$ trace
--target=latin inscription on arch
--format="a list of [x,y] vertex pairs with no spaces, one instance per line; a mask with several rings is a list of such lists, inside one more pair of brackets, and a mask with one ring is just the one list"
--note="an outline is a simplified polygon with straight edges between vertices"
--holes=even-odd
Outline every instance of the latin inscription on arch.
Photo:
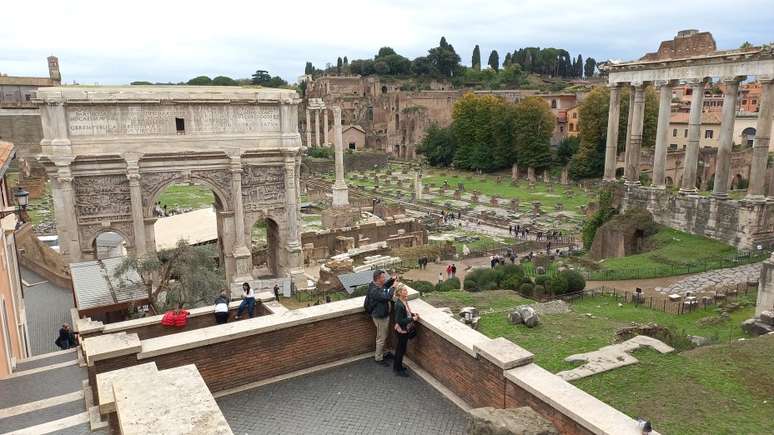
[[[151,136],[184,134],[189,135],[221,133],[245,134],[276,131],[280,131],[280,116],[279,107],[275,105],[244,105],[184,104],[168,106],[158,105],[135,105],[104,106],[96,105],[67,105],[68,132],[70,136]],[[177,130],[176,118],[184,119],[184,131]]]

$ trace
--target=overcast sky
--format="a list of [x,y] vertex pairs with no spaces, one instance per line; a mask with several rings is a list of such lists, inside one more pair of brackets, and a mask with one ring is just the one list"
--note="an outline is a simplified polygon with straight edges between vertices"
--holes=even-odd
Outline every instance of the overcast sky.
[[292,81],[302,74],[306,60],[320,67],[346,55],[351,59],[372,57],[380,46],[391,46],[400,54],[412,58],[423,55],[444,36],[455,48],[465,64],[469,64],[474,44],[480,44],[484,63],[491,49],[497,49],[503,59],[505,52],[527,46],[566,48],[572,56],[630,60],[657,49],[659,41],[672,38],[679,29],[695,28],[712,32],[720,49],[735,48],[747,40],[757,45],[774,41],[774,5],[771,0],[702,1],[648,0],[602,0],[564,1],[557,0],[421,1],[398,0],[278,1],[204,1],[136,0],[128,2],[69,0],[27,2],[18,0],[5,0],[0,8],[3,18],[0,28],[0,72],[11,75],[47,76],[46,56],[58,55],[63,79],[68,83],[125,84],[135,80],[180,82],[198,75],[248,77],[258,68]]

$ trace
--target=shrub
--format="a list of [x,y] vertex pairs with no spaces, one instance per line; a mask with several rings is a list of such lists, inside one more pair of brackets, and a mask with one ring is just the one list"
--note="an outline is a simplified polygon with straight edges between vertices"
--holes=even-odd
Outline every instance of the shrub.
[[549,278],[545,275],[539,275],[535,277],[534,282],[537,285],[541,285],[545,286],[545,284],[548,279]]
[[493,290],[498,289],[498,285],[496,281],[487,281],[480,285],[482,291],[483,289],[484,291],[488,290]]
[[512,290],[518,290],[522,284],[520,278],[516,276],[509,276],[502,282],[501,287],[505,289]]
[[364,296],[367,294],[368,289],[368,285],[361,285],[356,288],[351,295],[351,297],[355,297]]
[[532,279],[528,276],[524,276],[521,280],[522,283],[533,284],[533,283]]
[[565,294],[568,290],[568,281],[565,275],[560,273],[547,280],[544,287],[553,294],[558,295]]
[[308,149],[308,153],[309,157],[318,158],[329,159],[333,158],[333,152],[332,148],[324,147],[312,147]]
[[524,276],[524,272],[521,266],[513,264],[507,264],[509,265],[499,266],[499,267],[504,280],[511,277],[516,277],[519,281]]
[[533,294],[534,289],[534,285],[531,283],[522,283],[519,288],[519,292],[524,296],[532,296]]
[[472,277],[468,276],[467,275],[463,282],[464,284],[464,290],[467,291],[474,292],[478,292],[481,290],[479,285],[477,281]]
[[534,288],[533,292],[533,296],[536,298],[538,298],[544,295],[545,295],[546,291],[544,286],[537,286],[537,284]]
[[435,290],[440,292],[444,292],[456,290],[460,290],[460,280],[455,277],[439,283],[435,285]]
[[475,291],[496,289],[498,286],[498,272],[492,269],[478,268],[467,274],[464,281],[466,290]]
[[573,270],[566,270],[559,273],[564,276],[567,282],[568,292],[574,292],[581,291],[585,289],[586,283],[584,278],[582,274],[577,271]]
[[421,294],[433,292],[435,290],[435,286],[431,282],[419,280],[420,281],[414,281],[407,284],[415,290],[420,292]]

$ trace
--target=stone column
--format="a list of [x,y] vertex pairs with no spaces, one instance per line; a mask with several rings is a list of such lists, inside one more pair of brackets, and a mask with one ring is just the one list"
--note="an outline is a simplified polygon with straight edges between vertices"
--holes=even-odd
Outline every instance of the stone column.
[[141,176],[139,172],[139,155],[132,154],[124,157],[127,163],[127,177],[129,180],[132,222],[134,235],[135,256],[141,257],[147,254],[145,227],[140,180]]
[[772,117],[774,109],[774,77],[758,77],[762,87],[762,94],[759,103],[759,110],[755,136],[753,144],[753,154],[747,195],[745,199],[752,201],[764,201],[766,197],[765,194],[765,181],[767,168],[768,156],[772,124]]
[[286,246],[284,247],[287,253],[286,263],[287,271],[291,280],[297,289],[307,287],[306,279],[303,268],[303,251],[301,245],[299,218],[298,175],[297,168],[299,163],[294,152],[287,150],[284,154],[285,186],[286,210],[288,223],[287,228]]
[[310,111],[308,107],[307,107],[305,111],[306,117],[306,144],[307,148],[312,146],[311,131],[312,126],[311,124]]
[[344,178],[343,147],[343,142],[341,120],[341,108],[335,105],[332,109],[334,117],[335,165],[336,179],[332,188],[333,192],[333,200],[332,204],[334,208],[341,208],[349,206],[348,197],[348,190],[346,182]]
[[620,112],[620,86],[616,84],[610,86],[610,96],[608,120],[607,131],[605,160],[603,181],[615,181],[615,175],[619,124]]
[[66,262],[80,262],[82,256],[80,248],[78,226],[76,214],[73,186],[73,182],[74,178],[71,171],[70,164],[72,158],[55,160],[56,172],[53,177],[53,190],[52,195],[55,211],[55,216],[60,247],[60,251]]
[[629,86],[629,100],[628,105],[627,126],[625,134],[624,167],[624,177],[626,173],[626,169],[629,165],[631,154],[630,139],[631,137],[632,121],[634,105],[634,90],[632,86]]
[[655,148],[654,154],[653,173],[652,186],[659,189],[665,189],[665,172],[667,152],[667,147],[669,124],[671,116],[672,82],[668,81],[660,81],[655,83],[659,88],[659,107]]
[[316,109],[315,110],[315,146],[320,147],[320,119],[319,113],[320,115],[320,110]]
[[528,181],[534,182],[536,181],[535,172],[533,167],[528,167],[527,170],[527,175]]
[[234,214],[234,249],[233,253],[235,260],[235,272],[232,278],[235,282],[251,279],[252,264],[251,253],[246,242],[246,232],[244,218],[244,211],[242,198],[241,179],[242,171],[241,156],[238,150],[229,155],[231,161],[230,165],[230,169],[232,180],[232,191]]
[[330,145],[329,136],[328,138],[329,133],[328,132],[329,128],[328,117],[328,110],[326,109],[322,109],[323,111],[323,130],[324,144],[326,147]]
[[689,118],[688,141],[685,155],[684,168],[680,193],[683,194],[695,194],[697,191],[696,185],[701,121],[702,108],[703,104],[704,84],[704,79],[695,79],[688,82],[692,90],[692,94]]
[[416,171],[414,177],[414,182],[415,196],[416,200],[421,200],[422,198],[422,192],[423,188],[422,177],[421,171]]
[[717,199],[728,199],[729,172],[730,172],[734,125],[739,84],[743,77],[728,77],[721,79],[725,85],[725,90],[722,110],[718,152],[717,157],[715,171],[713,191],[713,197]]
[[633,110],[631,111],[630,128],[630,133],[628,148],[630,149],[628,161],[625,170],[625,175],[626,183],[630,185],[639,185],[641,147],[644,118],[644,104],[645,106],[644,91],[645,85],[642,83],[633,84]]
[[513,163],[512,168],[512,177],[511,175],[512,180],[517,180],[519,176],[518,169],[518,165],[517,163]]

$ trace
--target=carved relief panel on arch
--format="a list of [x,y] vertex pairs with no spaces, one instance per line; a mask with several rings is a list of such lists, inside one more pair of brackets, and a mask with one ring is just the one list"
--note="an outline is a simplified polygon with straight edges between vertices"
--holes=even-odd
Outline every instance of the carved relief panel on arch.
[[285,171],[283,166],[251,166],[245,165],[242,169],[241,186],[244,211],[251,211],[260,210],[264,204],[284,202],[285,198]]
[[116,175],[93,176],[78,176],[74,178],[73,184],[76,214],[80,223],[103,220],[107,218],[128,218],[131,212],[131,202],[129,181],[125,175],[115,174]]

